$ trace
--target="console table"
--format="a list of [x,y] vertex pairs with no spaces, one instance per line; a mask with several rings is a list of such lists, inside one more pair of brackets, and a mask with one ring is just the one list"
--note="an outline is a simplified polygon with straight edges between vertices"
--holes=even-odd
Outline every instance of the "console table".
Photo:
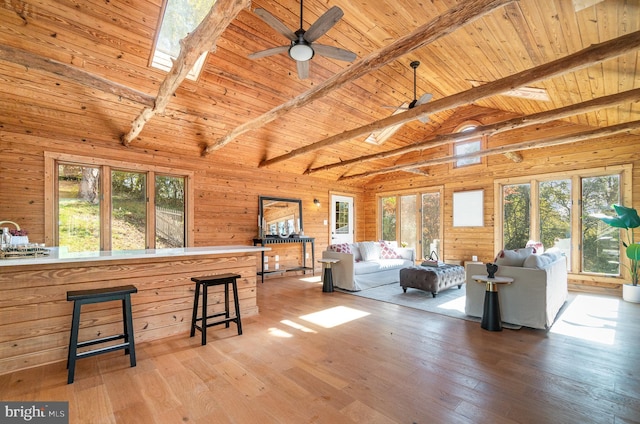
[[[301,266],[286,269],[285,271],[301,271],[312,270],[314,276],[315,274],[315,270],[313,265],[315,262],[315,250],[314,248],[315,238],[311,237],[293,237],[283,238],[275,236],[277,237],[254,238],[253,243],[254,247],[258,245],[265,246],[269,244],[281,244],[298,243],[302,244],[302,262]],[[278,270],[264,271],[264,250],[261,253],[261,260],[260,271],[256,274],[261,276],[261,282],[264,283],[264,274],[276,273],[280,273],[284,271]],[[310,243],[311,247],[311,267],[306,267],[306,255],[307,243]]]

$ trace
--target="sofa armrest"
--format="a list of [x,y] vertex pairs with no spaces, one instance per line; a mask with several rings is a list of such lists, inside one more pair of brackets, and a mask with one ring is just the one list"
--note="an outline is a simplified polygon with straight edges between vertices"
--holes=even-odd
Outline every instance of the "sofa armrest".
[[326,259],[337,259],[340,261],[332,265],[332,274],[334,286],[350,290],[354,290],[354,279],[355,275],[354,264],[354,254],[342,253],[326,250],[322,252],[322,257]]
[[395,248],[396,252],[403,258],[401,259],[411,260],[409,261],[415,262],[415,249],[413,248],[405,248],[399,247],[401,248]]

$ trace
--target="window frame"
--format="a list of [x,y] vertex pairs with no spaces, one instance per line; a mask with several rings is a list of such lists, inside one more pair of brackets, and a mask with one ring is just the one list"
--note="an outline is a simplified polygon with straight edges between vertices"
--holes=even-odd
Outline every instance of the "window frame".
[[[539,208],[537,202],[539,194],[538,189],[540,181],[571,179],[571,257],[567,259],[570,263],[570,274],[574,280],[589,281],[598,281],[618,283],[622,280],[629,278],[628,272],[628,258],[624,252],[622,243],[620,243],[620,262],[627,265],[621,267],[621,272],[619,276],[610,276],[582,271],[582,226],[581,213],[582,209],[581,202],[581,179],[587,177],[595,177],[616,174],[620,175],[620,202],[625,205],[632,204],[632,174],[633,168],[631,164],[619,165],[543,174],[532,175],[494,180],[494,248],[498,251],[503,248],[503,216],[502,191],[504,185],[525,184],[531,184],[530,230],[530,234],[540,234],[540,226]],[[620,240],[624,238],[621,233]]]
[[155,178],[157,174],[185,178],[185,247],[193,246],[194,230],[194,186],[193,182],[194,172],[190,171],[153,165],[90,157],[61,153],[45,152],[45,244],[51,246],[58,246],[58,200],[57,180],[59,163],[66,163],[100,168],[100,184],[103,189],[100,200],[100,251],[111,251],[111,170],[145,173],[147,177],[147,188],[146,193],[147,201],[146,246],[149,250],[155,248]]
[[444,186],[440,185],[417,190],[406,190],[376,193],[376,240],[382,240],[382,213],[381,202],[382,198],[396,197],[396,240],[399,244],[404,241],[400,238],[402,222],[401,213],[402,203],[401,198],[404,196],[415,196],[416,200],[416,207],[415,216],[417,229],[415,242],[416,250],[416,260],[422,260],[423,247],[422,244],[422,196],[425,194],[438,193],[440,197],[440,226],[439,230],[440,248],[440,255],[442,259],[445,253],[444,226]]
[[[479,143],[479,152],[486,150],[487,142],[487,135],[479,134],[474,135],[470,134],[468,137],[458,140],[450,144],[450,155],[453,157],[457,156],[456,151],[456,147],[462,145],[477,142]],[[459,163],[460,159],[457,159],[451,163],[452,170],[459,170],[476,169],[477,166],[486,166],[486,156],[478,156],[478,161],[474,163],[462,164]],[[483,124],[477,121],[465,121],[456,127],[453,132],[455,134],[462,134],[466,131],[472,132]]]

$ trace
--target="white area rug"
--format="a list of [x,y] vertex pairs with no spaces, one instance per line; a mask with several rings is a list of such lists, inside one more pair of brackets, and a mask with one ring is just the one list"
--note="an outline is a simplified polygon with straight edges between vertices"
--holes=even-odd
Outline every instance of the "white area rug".
[[[476,322],[480,322],[480,318],[473,317],[465,315],[465,298],[466,292],[464,283],[460,289],[455,286],[438,293],[437,297],[433,298],[431,293],[416,289],[408,288],[406,294],[398,283],[393,283],[372,288],[356,292],[352,292],[338,289],[339,291],[357,296],[413,308],[425,311]],[[514,329],[520,329],[522,326],[505,323],[503,323],[503,328]]]

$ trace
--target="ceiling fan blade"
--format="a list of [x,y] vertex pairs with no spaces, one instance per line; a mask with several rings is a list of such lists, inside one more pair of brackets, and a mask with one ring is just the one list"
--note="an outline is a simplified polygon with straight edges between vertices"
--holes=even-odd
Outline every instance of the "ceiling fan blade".
[[351,62],[357,58],[356,54],[350,51],[337,47],[314,43],[312,46],[316,54],[327,57],[339,60]]
[[279,20],[271,14],[264,9],[260,8],[253,10],[261,19],[279,33],[291,41],[297,40],[295,33],[288,28]]
[[428,102],[432,99],[433,95],[430,93],[425,93],[417,100],[416,105],[416,106],[427,103]]
[[384,105],[380,107],[387,109],[400,110],[407,110],[410,108],[406,107],[400,106],[401,107],[395,106]]
[[296,61],[297,63],[297,69],[298,75],[300,79],[307,79],[309,76],[309,62],[308,60],[306,61]]
[[333,6],[315,21],[304,34],[304,38],[306,41],[311,43],[323,35],[339,21],[343,17],[344,13],[338,6]]
[[425,124],[429,122],[429,118],[427,114],[426,114],[419,116],[418,119],[421,123]]
[[289,48],[289,46],[280,46],[278,47],[272,48],[261,51],[256,52],[248,55],[248,58],[253,59],[257,59],[266,57],[278,54],[287,52]]

